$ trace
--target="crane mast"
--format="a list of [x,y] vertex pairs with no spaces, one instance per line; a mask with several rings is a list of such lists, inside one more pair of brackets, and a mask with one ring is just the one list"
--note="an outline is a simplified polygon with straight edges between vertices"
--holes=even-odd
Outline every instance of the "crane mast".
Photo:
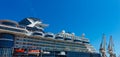
[[102,56],[103,57],[107,57],[106,54],[106,38],[105,34],[103,34],[102,41],[100,45],[100,52]]
[[113,43],[112,36],[110,36],[110,41],[109,42],[108,49],[109,57],[116,57],[116,54],[114,52],[114,48],[113,50],[114,44]]

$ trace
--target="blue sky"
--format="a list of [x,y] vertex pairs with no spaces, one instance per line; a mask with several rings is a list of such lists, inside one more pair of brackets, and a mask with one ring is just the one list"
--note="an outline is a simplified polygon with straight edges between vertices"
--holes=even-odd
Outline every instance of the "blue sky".
[[87,38],[91,41],[91,44],[97,49],[95,50],[99,50],[99,45],[101,41],[102,35],[102,33],[105,33],[107,38],[107,43],[111,34],[112,35],[114,40],[115,46],[115,52],[118,54],[116,55],[120,54],[120,48],[119,44],[120,36],[120,1],[118,0],[0,0],[0,19],[7,19],[17,21],[19,21],[26,17],[35,17],[39,18],[45,23],[51,25],[44,30],[56,33],[59,32],[64,29],[65,30],[70,32],[74,32],[76,35],[81,36],[82,33],[85,33]]

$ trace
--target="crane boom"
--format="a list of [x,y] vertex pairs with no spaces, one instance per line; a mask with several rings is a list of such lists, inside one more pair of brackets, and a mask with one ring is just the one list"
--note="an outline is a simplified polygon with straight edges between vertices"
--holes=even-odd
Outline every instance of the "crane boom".
[[112,36],[110,36],[110,39],[108,47],[108,53],[111,55],[108,57],[116,57],[116,54],[114,52],[114,48],[113,50],[114,44],[113,43]]
[[103,57],[107,57],[106,54],[106,38],[105,34],[103,34],[102,41],[100,45],[100,52],[102,56]]

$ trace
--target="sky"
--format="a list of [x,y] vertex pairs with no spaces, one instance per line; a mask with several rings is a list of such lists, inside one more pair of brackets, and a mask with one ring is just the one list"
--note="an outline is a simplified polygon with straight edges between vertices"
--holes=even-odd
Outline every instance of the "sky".
[[74,32],[77,36],[81,36],[82,33],[85,33],[86,38],[88,38],[89,39],[91,44],[95,47],[95,48],[99,53],[99,49],[102,38],[102,34],[104,33],[105,35],[106,33],[107,43],[108,46],[108,42],[111,34],[113,37],[115,53],[118,55],[116,56],[120,55],[120,41],[119,43],[120,37],[120,0],[0,0],[0,20],[6,19],[13,20],[18,22],[24,18],[29,17],[34,17],[39,18],[41,19],[43,23],[49,24],[49,26],[45,28],[45,31],[50,32],[57,33],[61,31],[62,30],[64,30],[68,32]]

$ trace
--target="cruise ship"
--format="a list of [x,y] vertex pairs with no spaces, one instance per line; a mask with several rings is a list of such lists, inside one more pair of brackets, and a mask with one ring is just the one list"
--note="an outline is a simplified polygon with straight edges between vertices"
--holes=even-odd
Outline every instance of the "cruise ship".
[[83,34],[80,36],[76,36],[75,33],[66,32],[65,30],[61,30],[63,31],[56,33],[58,34],[55,34],[51,32],[46,32],[45,33],[44,28],[48,26],[48,24],[46,24],[42,23],[42,22],[39,18],[29,17],[27,18],[25,18],[19,22],[17,22],[9,20],[0,20],[0,57],[101,57],[101,55],[97,52],[96,51],[92,45],[91,45],[89,40],[85,36],[85,34]]

